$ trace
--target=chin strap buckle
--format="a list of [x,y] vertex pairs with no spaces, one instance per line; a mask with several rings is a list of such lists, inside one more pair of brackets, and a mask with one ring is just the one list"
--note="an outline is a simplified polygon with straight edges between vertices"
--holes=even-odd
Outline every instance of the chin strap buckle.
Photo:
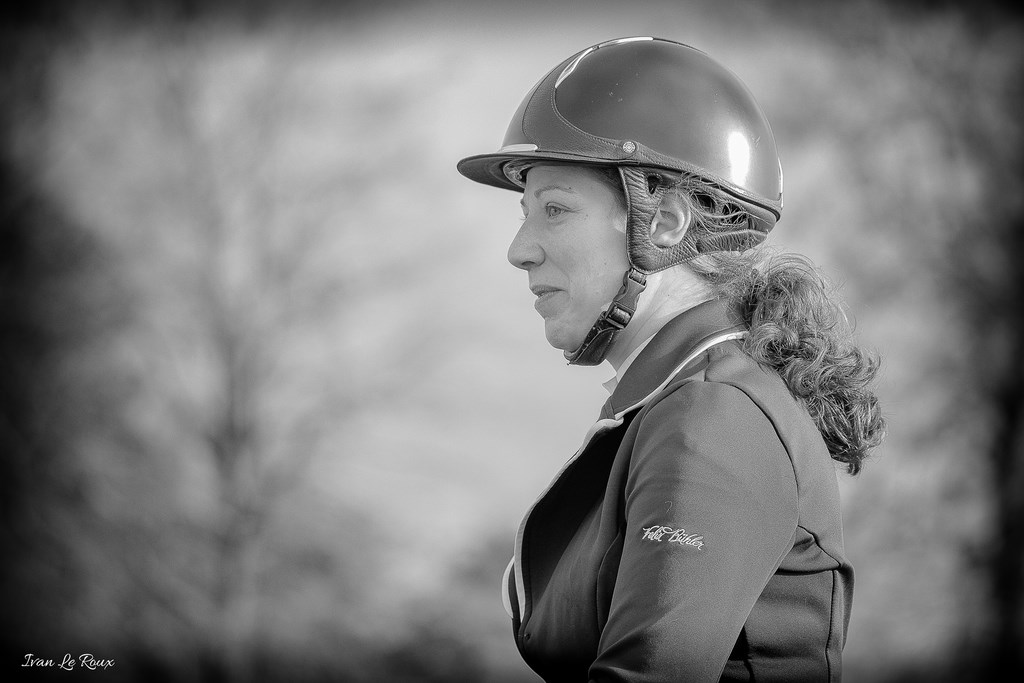
[[598,322],[604,321],[613,326],[618,330],[623,329],[630,321],[636,310],[637,300],[646,285],[646,278],[644,274],[631,267],[624,276],[622,287],[607,309],[602,315]]
[[606,311],[602,313],[589,332],[582,345],[574,351],[564,353],[570,365],[596,365],[602,362],[617,333],[629,323],[635,313],[639,297],[646,286],[646,276],[633,266],[624,274],[622,286]]

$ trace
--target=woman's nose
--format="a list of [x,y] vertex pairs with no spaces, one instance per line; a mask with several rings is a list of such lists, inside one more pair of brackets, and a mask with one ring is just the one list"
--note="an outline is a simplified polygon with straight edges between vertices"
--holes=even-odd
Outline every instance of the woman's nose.
[[514,266],[521,269],[528,270],[540,264],[544,258],[544,253],[540,246],[532,236],[528,221],[524,221],[509,247],[507,257],[509,262]]

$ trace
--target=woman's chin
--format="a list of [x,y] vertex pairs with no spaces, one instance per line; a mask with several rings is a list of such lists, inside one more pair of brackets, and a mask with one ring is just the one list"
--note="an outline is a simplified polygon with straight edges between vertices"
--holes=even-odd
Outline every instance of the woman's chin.
[[587,332],[581,332],[577,330],[569,329],[555,321],[545,320],[545,335],[548,342],[552,347],[565,351],[575,351],[583,342]]

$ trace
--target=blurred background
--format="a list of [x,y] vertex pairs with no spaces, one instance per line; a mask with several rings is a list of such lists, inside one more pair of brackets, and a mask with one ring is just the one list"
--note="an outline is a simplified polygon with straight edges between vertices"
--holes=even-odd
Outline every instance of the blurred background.
[[125,2],[8,3],[0,43],[0,414],[3,676],[68,680],[69,672],[22,667],[27,654],[47,660],[88,653],[116,664],[94,677],[109,681],[537,681],[517,655],[498,589],[520,516],[577,446],[603,401],[608,368],[570,368],[546,342],[523,275],[504,261],[520,213],[513,194],[469,183],[454,171],[462,156],[496,149],[520,98],[554,64],[592,43],[629,35],[656,35],[692,44],[724,62],[752,87],[774,126],[785,172],[787,206],[771,241],[816,260],[840,284],[861,342],[885,359],[879,392],[891,424],[888,439],[857,478],[841,474],[848,554],[857,569],[856,596],[845,656],[846,681],[981,681],[1024,666],[1024,320],[1017,294],[1024,288],[1023,23],[999,2],[658,2]]

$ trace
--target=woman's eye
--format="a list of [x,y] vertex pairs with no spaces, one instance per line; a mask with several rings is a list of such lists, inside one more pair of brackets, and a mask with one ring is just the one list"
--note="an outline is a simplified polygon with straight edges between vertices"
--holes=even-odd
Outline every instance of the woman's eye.
[[564,209],[555,205],[549,205],[551,204],[545,206],[545,211],[548,218],[554,218],[561,214],[564,210]]

